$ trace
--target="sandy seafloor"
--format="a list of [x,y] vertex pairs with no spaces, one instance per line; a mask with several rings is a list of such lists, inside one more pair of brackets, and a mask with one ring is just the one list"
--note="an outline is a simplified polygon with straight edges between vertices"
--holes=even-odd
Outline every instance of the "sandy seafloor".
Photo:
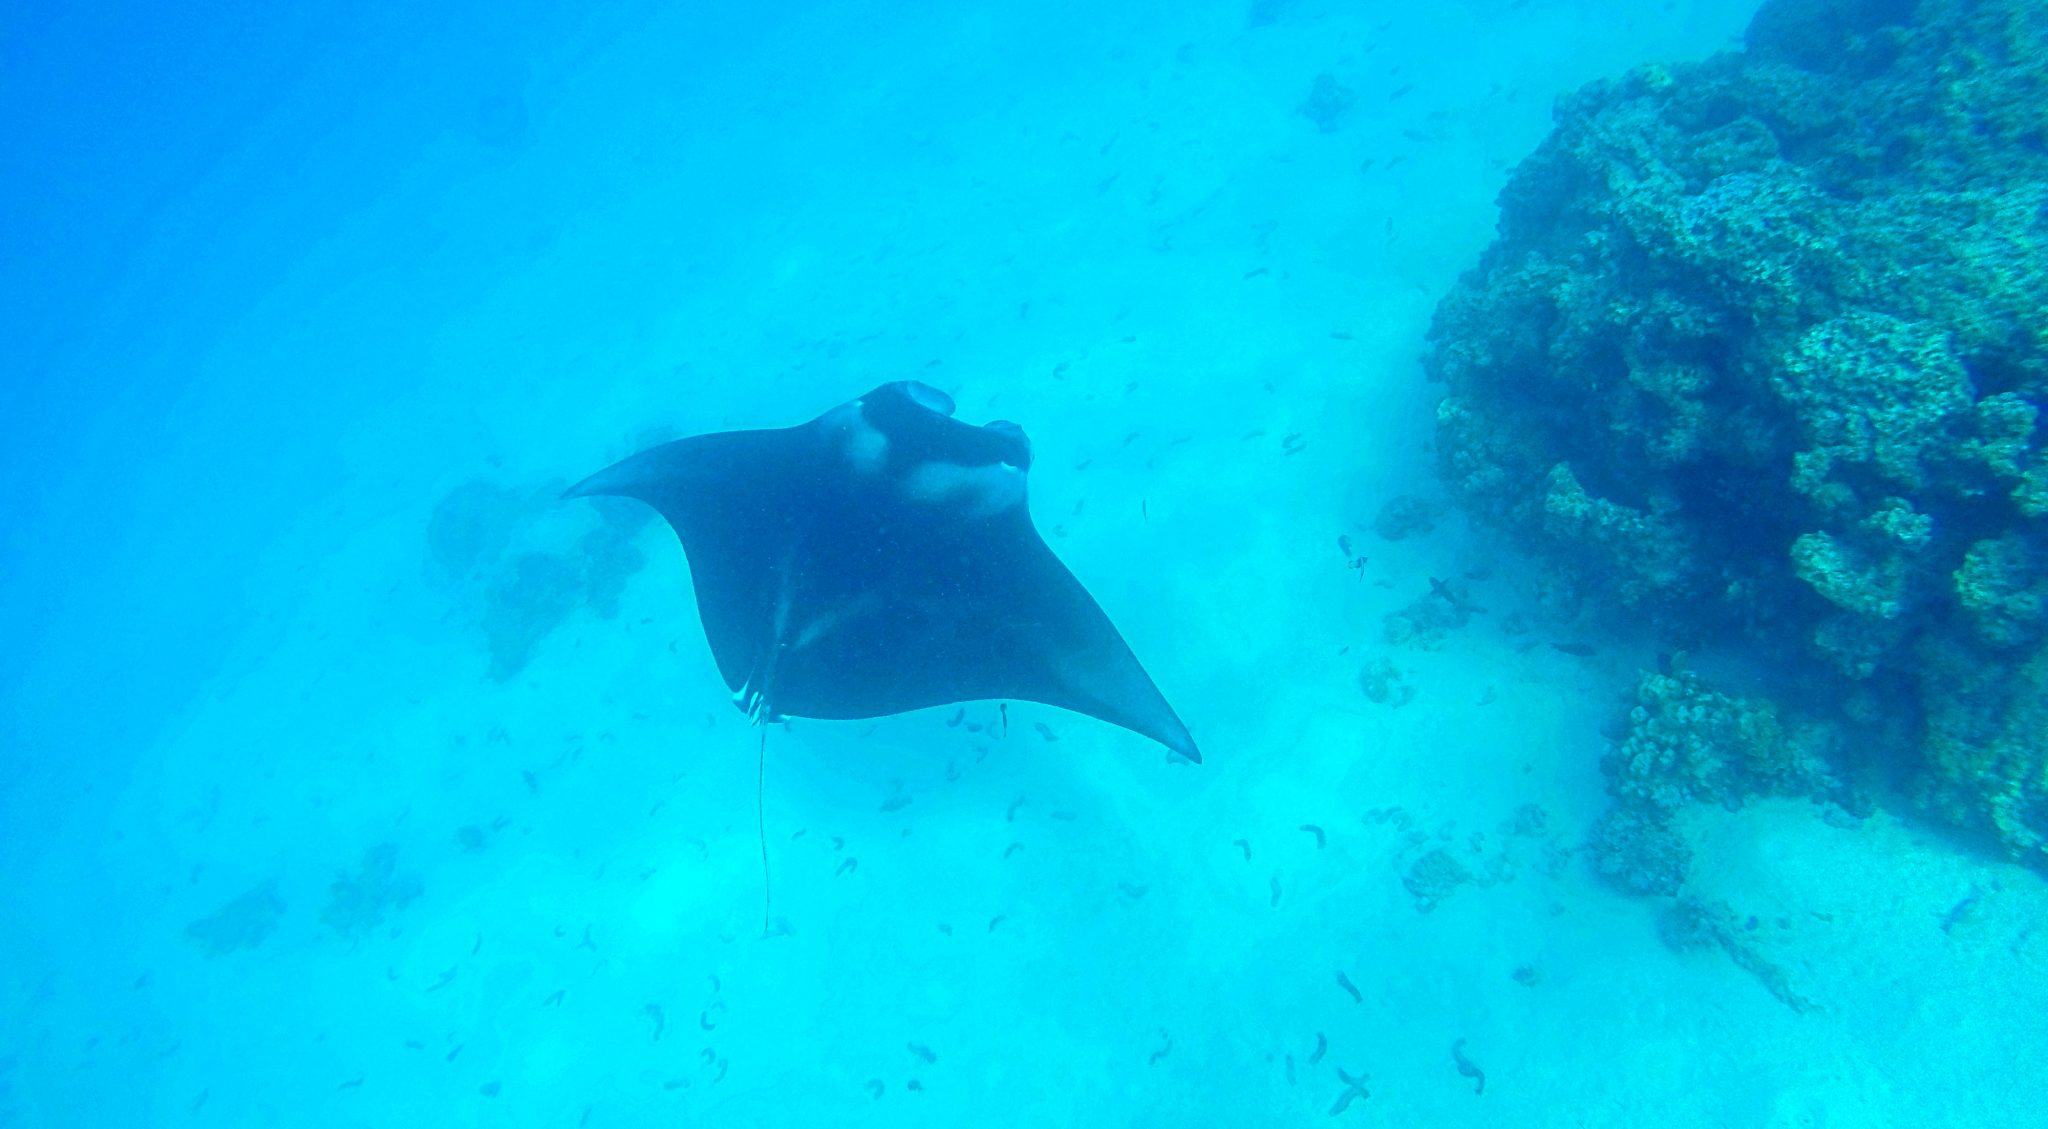
[[[40,371],[74,388],[16,423],[45,431],[9,540],[12,579],[0,947],[0,1124],[31,1126],[1276,1125],[2042,1125],[2048,969],[2044,882],[1893,810],[1843,829],[1788,801],[1701,816],[1695,889],[1760,918],[1759,943],[1817,1009],[1798,1015],[1722,954],[1667,949],[1649,904],[1613,893],[1571,849],[1603,807],[1600,729],[1655,642],[1605,638],[1586,660],[1499,633],[1527,592],[1514,554],[1457,523],[1393,544],[1366,531],[1387,496],[1431,490],[1431,401],[1416,362],[1433,303],[1488,242],[1505,171],[1543,137],[1555,94],[1639,63],[1703,56],[1739,35],[1750,4],[1293,4],[1259,28],[1241,1],[1184,5],[1013,4],[911,14],[841,5],[771,18],[654,9],[417,20],[388,13],[311,48],[207,162],[127,232],[126,262]],[[1001,740],[946,726],[951,710],[772,731],[765,808],[783,936],[761,939],[752,733],[716,678],[671,535],[653,525],[616,618],[575,613],[510,681],[492,681],[468,596],[433,578],[424,530],[439,499],[478,478],[541,498],[665,425],[682,432],[793,423],[882,381],[913,375],[957,391],[963,418],[1020,420],[1036,442],[1033,509],[1050,542],[1104,604],[1203,745],[1207,764],[1175,764],[1138,736],[1048,709],[1013,705]],[[423,894],[351,941],[321,923],[330,883],[386,842]],[[1434,650],[1387,647],[1380,621],[1442,575],[1478,569],[1484,616]],[[268,880],[286,909],[258,947],[209,958],[185,927]],[[1399,879],[1433,845],[1506,870],[1420,913]],[[1356,108],[1328,134],[1294,112],[1324,69],[1358,91]],[[566,552],[595,512],[535,502],[523,543]],[[1398,710],[1365,699],[1357,671],[1384,653],[1417,693]],[[1332,1118],[1341,1069],[1370,1075],[1370,1097]],[[1501,832],[1528,803],[1548,816],[1536,837]],[[1347,531],[1371,558],[1361,581],[1334,548]],[[1456,1040],[1487,1075],[1483,1096],[1452,1065]],[[1393,807],[1427,845],[1367,813]]]

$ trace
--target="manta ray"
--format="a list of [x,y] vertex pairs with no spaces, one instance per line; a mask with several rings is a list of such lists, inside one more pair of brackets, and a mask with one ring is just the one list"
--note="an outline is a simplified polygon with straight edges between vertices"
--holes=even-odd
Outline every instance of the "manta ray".
[[1026,502],[1032,445],[1021,427],[1006,420],[975,426],[954,418],[953,399],[929,384],[890,382],[794,427],[710,433],[668,442],[629,457],[570,488],[565,497],[604,495],[637,499],[654,508],[676,532],[687,558],[703,627],[718,669],[739,707],[759,723],[787,718],[861,719],[974,700],[1025,700],[1079,712],[1150,738],[1193,762],[1202,759],[1194,740],[1099,605],[1038,534]]

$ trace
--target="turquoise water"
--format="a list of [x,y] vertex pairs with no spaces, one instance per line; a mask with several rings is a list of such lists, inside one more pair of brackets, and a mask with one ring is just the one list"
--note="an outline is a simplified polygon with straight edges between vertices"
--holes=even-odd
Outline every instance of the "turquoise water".
[[[0,540],[0,1125],[2037,1125],[2048,965],[2043,877],[1900,801],[1839,820],[1792,796],[1686,810],[1691,897],[1730,906],[1749,941],[1671,945],[1667,906],[1603,882],[1583,846],[1604,811],[1616,703],[1658,659],[1659,640],[1588,622],[1505,630],[1537,571],[1508,536],[1458,516],[1438,479],[1436,401],[1420,365],[1433,310],[1494,239],[1498,193],[1550,130],[1552,100],[1591,81],[1737,46],[1752,3],[1229,4],[746,7],[126,8],[17,7],[0,16],[0,245],[7,480]],[[675,539],[656,523],[555,498],[566,484],[664,436],[797,424],[882,382],[910,377],[949,389],[967,421],[1018,420],[1034,442],[1031,509],[1048,542],[1102,604],[1204,749],[1197,767],[1126,731],[1029,703],[993,705],[770,728],[761,799],[778,922],[762,937],[755,740],[712,665]],[[1429,599],[1434,576],[1488,607],[1422,640],[1391,638],[1386,619]],[[1430,499],[1435,528],[1390,540],[1374,519],[1398,495]],[[1739,650],[1711,669],[1742,693],[1759,686]]]

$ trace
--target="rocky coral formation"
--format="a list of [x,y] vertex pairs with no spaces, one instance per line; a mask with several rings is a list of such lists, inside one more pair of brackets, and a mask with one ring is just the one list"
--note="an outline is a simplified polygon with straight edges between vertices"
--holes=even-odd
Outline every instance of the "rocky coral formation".
[[[521,492],[480,480],[459,485],[438,503],[427,524],[428,575],[454,598],[483,635],[490,656],[489,676],[503,682],[523,669],[537,646],[578,609],[587,606],[602,618],[615,617],[627,580],[646,563],[634,540],[653,516],[646,506],[603,497],[576,509],[560,506],[555,489]],[[593,508],[598,516],[597,525],[584,529],[571,548],[558,547],[568,536],[547,526],[586,523]]]
[[258,947],[277,929],[286,908],[274,881],[265,881],[224,905],[213,913],[189,923],[185,930],[186,938],[198,945],[211,958]]
[[1627,701],[1627,712],[1612,749],[1602,764],[1615,803],[1595,827],[1590,844],[1595,865],[1603,876],[1630,894],[1678,895],[1686,879],[1693,852],[1672,820],[1688,804],[1706,803],[1731,809],[1762,795],[1830,795],[1840,791],[1827,769],[1824,753],[1832,735],[1829,727],[1810,723],[1787,726],[1774,704],[1731,696],[1712,689],[1694,673],[1644,673]]
[[321,921],[341,936],[352,940],[360,938],[383,923],[389,915],[402,910],[423,893],[423,885],[417,874],[397,869],[397,845],[385,842],[367,850],[354,874],[340,873],[330,885],[328,903],[321,915]]
[[1652,625],[1677,646],[1712,637],[1743,637],[1788,665],[1833,671],[1833,696],[1865,713],[1889,702],[1888,728],[1924,744],[1924,792],[1945,816],[1995,832],[2011,850],[2048,863],[2048,703],[2043,679],[2012,674],[2048,666],[2048,462],[2040,413],[2048,398],[2048,106],[2048,7],[2025,0],[1768,0],[1749,29],[1746,50],[1594,84],[1559,102],[1555,131],[1502,191],[1500,237],[1437,309],[1426,367],[1449,391],[1437,414],[1441,472],[1468,509],[1517,533],[1589,603]]

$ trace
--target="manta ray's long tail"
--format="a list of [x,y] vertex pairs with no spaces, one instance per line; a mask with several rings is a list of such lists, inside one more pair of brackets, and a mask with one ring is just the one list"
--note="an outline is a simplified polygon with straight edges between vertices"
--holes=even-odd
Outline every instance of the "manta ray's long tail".
[[766,847],[764,802],[765,788],[765,753],[767,741],[768,726],[764,718],[759,724],[761,731],[757,761],[757,831],[759,840],[763,875],[764,908],[763,925],[763,938],[769,936],[772,904],[768,855]]

